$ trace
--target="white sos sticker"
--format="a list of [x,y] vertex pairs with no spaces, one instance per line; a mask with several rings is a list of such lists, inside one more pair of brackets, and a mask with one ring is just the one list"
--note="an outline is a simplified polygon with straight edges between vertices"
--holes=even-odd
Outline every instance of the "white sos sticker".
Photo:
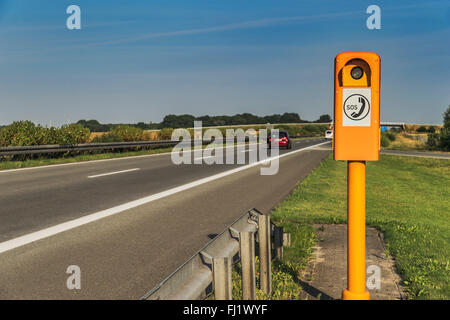
[[367,88],[362,88],[360,89],[343,89],[343,126],[371,126],[371,89]]

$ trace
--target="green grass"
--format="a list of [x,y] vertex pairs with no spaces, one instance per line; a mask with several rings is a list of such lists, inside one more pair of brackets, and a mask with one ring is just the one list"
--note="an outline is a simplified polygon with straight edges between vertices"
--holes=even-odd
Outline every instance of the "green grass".
[[[284,255],[282,261],[274,260],[272,264],[272,294],[268,295],[259,289],[259,259],[257,255],[255,262],[256,272],[256,296],[257,300],[299,300],[302,289],[298,276],[302,271],[306,265],[312,252],[312,247],[316,240],[313,228],[310,226],[297,224],[293,227],[296,228],[288,231],[292,234],[291,242],[293,246],[284,248]],[[239,263],[233,267],[232,279],[233,281],[233,290],[232,288],[233,299],[238,300],[242,298],[241,268]]]
[[[388,252],[395,258],[396,266],[412,299],[450,299],[450,246],[450,160],[401,157],[382,155],[379,162],[367,162],[366,187],[366,220],[368,225],[378,227],[384,234]],[[275,209],[272,215],[273,220],[292,233],[294,247],[298,247],[298,242],[311,245],[314,234],[308,233],[298,234],[295,228],[308,228],[314,223],[346,223],[346,186],[347,182],[346,161],[333,161],[331,157],[322,162],[320,166],[297,187],[290,196]],[[302,255],[309,250],[303,249]],[[286,263],[291,259],[287,256]]]

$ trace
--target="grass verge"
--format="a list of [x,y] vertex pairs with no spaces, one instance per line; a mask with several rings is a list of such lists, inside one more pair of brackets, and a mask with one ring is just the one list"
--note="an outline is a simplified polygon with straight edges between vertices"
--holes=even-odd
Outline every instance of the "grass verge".
[[[367,162],[366,189],[366,220],[368,225],[376,227],[384,233],[387,249],[395,259],[396,265],[411,298],[418,299],[450,299],[450,212],[450,160],[401,157],[382,155],[379,162]],[[293,280],[298,279],[299,272],[306,264],[305,255],[310,254],[311,247],[315,241],[315,235],[311,228],[313,223],[346,223],[346,185],[347,181],[346,162],[333,160],[329,156],[314,172],[298,185],[291,195],[276,208],[272,214],[272,219],[277,223],[284,226],[286,232],[291,232],[293,246],[287,250],[284,261],[274,267],[275,273],[287,266],[294,265]]]

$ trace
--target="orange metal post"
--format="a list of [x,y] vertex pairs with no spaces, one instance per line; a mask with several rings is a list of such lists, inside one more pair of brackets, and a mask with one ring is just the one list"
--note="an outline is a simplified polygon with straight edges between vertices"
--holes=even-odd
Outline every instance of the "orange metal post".
[[370,300],[369,292],[366,290],[365,277],[365,170],[366,166],[365,161],[348,161],[348,228],[347,232],[348,250],[347,265],[348,271],[347,277],[348,281],[348,285],[347,289],[343,291],[342,296],[343,300]]

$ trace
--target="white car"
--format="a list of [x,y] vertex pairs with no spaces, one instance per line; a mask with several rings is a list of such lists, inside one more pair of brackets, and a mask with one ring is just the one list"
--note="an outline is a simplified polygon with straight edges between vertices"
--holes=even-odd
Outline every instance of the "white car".
[[328,139],[332,139],[333,137],[333,131],[331,130],[327,130],[325,133],[325,138]]

